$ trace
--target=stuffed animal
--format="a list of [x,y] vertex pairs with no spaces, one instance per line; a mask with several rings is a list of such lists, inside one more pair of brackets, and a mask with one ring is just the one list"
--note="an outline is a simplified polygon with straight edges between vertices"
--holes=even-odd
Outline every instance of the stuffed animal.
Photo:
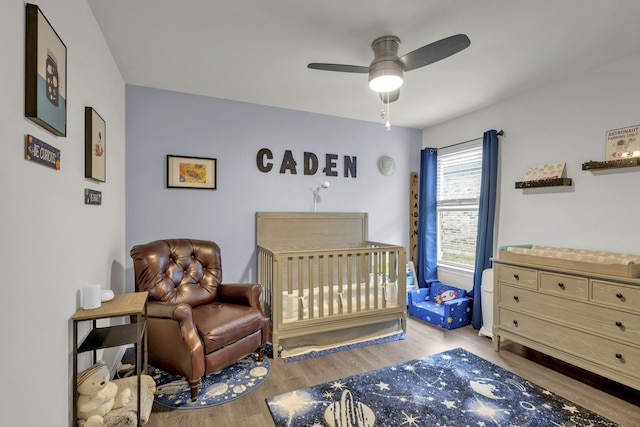
[[78,374],[77,385],[78,396],[77,405],[77,416],[79,420],[85,420],[84,427],[101,427],[104,421],[103,417],[110,411],[125,406],[129,401],[131,397],[131,390],[127,388],[118,393],[118,386],[114,383],[110,381],[110,372],[103,361],[98,361],[95,365]]

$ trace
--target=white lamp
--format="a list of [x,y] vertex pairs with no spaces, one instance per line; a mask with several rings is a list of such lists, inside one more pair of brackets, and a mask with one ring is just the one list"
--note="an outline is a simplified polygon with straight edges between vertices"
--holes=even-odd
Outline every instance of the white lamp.
[[316,189],[311,191],[313,191],[313,203],[314,201],[313,208],[314,213],[316,211],[317,203],[319,202],[320,198],[319,194],[321,189],[324,188],[329,188],[330,184],[328,181],[319,181],[320,183]]

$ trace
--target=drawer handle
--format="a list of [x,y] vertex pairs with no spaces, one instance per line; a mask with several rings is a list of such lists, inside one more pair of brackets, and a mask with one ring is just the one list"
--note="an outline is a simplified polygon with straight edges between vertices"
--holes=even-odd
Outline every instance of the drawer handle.
[[623,326],[622,322],[618,321],[616,321],[615,324],[617,327],[621,327]]
[[560,282],[558,283],[558,287],[564,290],[565,288],[565,287],[564,283]]
[[624,299],[624,295],[620,293],[617,293],[616,296],[617,298],[622,300]]
[[513,322],[514,326],[518,327],[519,326],[518,324],[518,320],[513,320]]
[[519,280],[519,275],[517,274],[513,274],[513,276],[515,280]]
[[615,356],[617,359],[622,360],[623,360],[623,356],[619,353],[616,353]]
[[513,296],[513,299],[517,302],[519,302],[519,298],[516,294],[516,296]]

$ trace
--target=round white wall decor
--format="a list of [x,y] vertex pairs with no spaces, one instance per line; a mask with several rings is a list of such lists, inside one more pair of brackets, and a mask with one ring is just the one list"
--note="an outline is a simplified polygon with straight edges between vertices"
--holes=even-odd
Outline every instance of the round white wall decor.
[[393,175],[396,169],[396,165],[394,160],[392,157],[388,156],[382,156],[379,160],[379,169],[382,174],[386,176],[388,176]]

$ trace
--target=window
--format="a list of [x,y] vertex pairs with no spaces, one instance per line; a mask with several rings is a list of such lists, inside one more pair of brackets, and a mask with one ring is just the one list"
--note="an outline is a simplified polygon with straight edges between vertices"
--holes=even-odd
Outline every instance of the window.
[[475,261],[478,215],[482,167],[482,140],[462,144],[438,150],[437,165],[437,203],[438,223],[437,228],[438,236],[437,261],[439,267],[446,266],[461,268],[473,272]]

